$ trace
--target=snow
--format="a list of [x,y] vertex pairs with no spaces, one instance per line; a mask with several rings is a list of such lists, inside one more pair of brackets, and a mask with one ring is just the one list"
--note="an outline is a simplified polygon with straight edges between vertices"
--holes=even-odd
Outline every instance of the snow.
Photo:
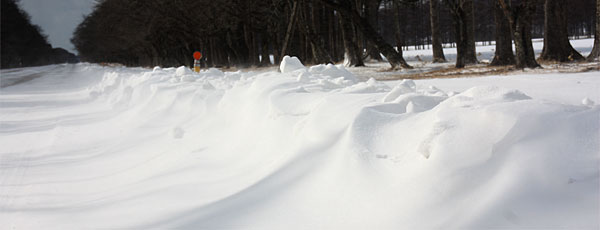
[[[190,71],[192,70],[184,66],[183,66],[176,68],[176,75],[181,77],[182,76],[189,75],[193,73],[193,71]],[[159,71],[161,69],[155,69],[155,71]]]
[[401,95],[403,94],[412,93],[416,92],[416,87],[415,83],[411,80],[404,80],[397,85],[383,98],[383,102],[388,102],[392,101],[396,99]]
[[[403,56],[406,60],[415,69],[403,69],[396,71],[387,71],[391,66],[386,62],[371,62],[365,63],[368,67],[348,67],[348,70],[355,74],[360,79],[366,80],[372,77],[381,79],[387,76],[392,76],[422,73],[454,67],[456,58],[456,48],[450,48],[449,44],[445,44],[444,53],[448,62],[444,63],[432,63],[432,51],[428,49],[415,50],[413,46],[403,52]],[[483,63],[479,66],[485,66],[494,59],[495,45],[483,45],[477,42],[476,50],[478,60]],[[571,45],[585,57],[592,51],[594,38],[589,39],[571,40]],[[543,39],[533,39],[533,46],[538,58],[543,49]],[[541,64],[546,68],[551,69],[561,64]],[[463,69],[464,72],[486,70],[484,69]],[[599,63],[590,64],[598,68]],[[524,71],[527,72],[537,72],[534,70]],[[382,70],[386,70],[384,73]],[[514,44],[513,51],[514,53]]]
[[284,73],[288,73],[299,69],[304,69],[305,67],[297,57],[284,56],[284,57],[280,65],[280,72]]
[[[473,78],[435,79],[419,80],[422,84],[433,85],[445,91],[457,91],[461,92],[475,86],[488,85],[493,85],[508,88],[516,88],[520,89],[528,95],[537,98],[565,104],[580,104],[582,99],[587,97],[591,100],[596,101],[600,98],[600,85],[596,82],[600,73],[596,71],[595,72],[575,73],[554,73],[544,74],[526,73],[518,75],[492,76]],[[396,83],[390,82],[390,86]]]
[[586,97],[586,98],[583,99],[582,102],[583,105],[590,106],[590,107],[594,106],[595,102]]
[[281,72],[226,72],[210,69],[195,73],[185,67],[148,69],[98,66],[93,64],[59,65],[1,71],[0,83],[0,223],[6,229],[71,229],[94,228],[161,229],[555,229],[599,229],[600,187],[599,181],[600,129],[600,72],[543,74],[531,73],[474,78],[380,81],[373,75],[363,81],[341,65],[303,66],[295,57],[288,57],[280,67]]

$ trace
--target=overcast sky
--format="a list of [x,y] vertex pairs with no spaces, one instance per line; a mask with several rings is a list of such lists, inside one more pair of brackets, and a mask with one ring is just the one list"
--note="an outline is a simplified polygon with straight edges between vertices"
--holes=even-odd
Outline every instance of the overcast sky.
[[95,0],[20,0],[20,5],[31,17],[32,23],[38,25],[48,37],[48,42],[54,47],[60,47],[76,54],[76,52],[70,41],[74,30],[79,23],[83,20],[83,16],[91,13],[92,9],[95,4]]

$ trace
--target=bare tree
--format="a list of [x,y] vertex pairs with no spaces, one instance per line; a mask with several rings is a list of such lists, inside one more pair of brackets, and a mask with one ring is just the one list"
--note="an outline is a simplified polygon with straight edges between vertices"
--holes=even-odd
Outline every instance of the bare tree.
[[368,41],[375,45],[375,46],[387,59],[393,69],[404,68],[412,68],[404,59],[401,54],[396,51],[391,45],[386,42],[382,36],[373,29],[367,19],[360,15],[357,11],[356,7],[352,4],[351,0],[340,0],[339,2],[335,2],[331,0],[320,0],[324,3],[339,11],[342,16],[342,20],[346,21],[355,25],[362,33]]
[[[300,9],[298,1],[294,1],[293,6],[291,10],[290,18],[288,24],[284,41],[283,42],[282,48],[280,56],[281,60],[286,54],[287,48],[293,32],[294,32],[294,29],[298,15]],[[281,61],[280,59],[279,62]]]
[[53,64],[58,63],[62,63],[76,59],[74,55],[61,48],[52,48],[39,26],[31,24],[29,15],[19,7],[19,1],[11,0],[2,0],[0,8],[1,25],[0,54],[0,68],[9,68],[33,66]]
[[341,26],[341,30],[344,44],[344,65],[349,66],[365,66],[358,47],[357,43],[356,36],[354,36],[354,28],[350,18],[347,14],[341,14],[339,18],[339,22]]
[[537,2],[536,0],[521,0],[517,3],[512,4],[504,0],[498,0],[498,1],[502,8],[510,23],[512,33],[513,33],[516,50],[516,68],[535,68],[542,67],[536,62],[531,37],[531,20],[536,8]]
[[441,37],[439,25],[439,20],[438,16],[439,12],[438,6],[439,4],[439,0],[430,0],[430,13],[431,35],[432,39],[433,61],[435,63],[442,63],[446,61],[443,50]]
[[[353,58],[352,65],[361,65],[364,58],[363,47],[373,53],[377,51],[385,56],[393,68],[410,68],[402,56],[402,46],[414,45],[419,50],[432,41],[434,49],[438,51],[438,39],[446,43],[458,41],[459,61],[462,65],[468,64],[464,57],[471,57],[472,63],[476,63],[475,40],[482,41],[493,40],[492,3],[499,0],[443,0],[451,3],[430,7],[441,0],[265,0],[258,1],[228,0],[101,0],[75,31],[72,41],[79,53],[82,60],[93,62],[116,62],[131,66],[169,66],[192,65],[191,53],[197,50],[206,55],[201,61],[206,66],[222,67],[259,65],[263,66],[271,64],[269,60],[272,54],[277,65],[283,55],[295,55],[307,63],[323,63],[342,60],[345,55]],[[530,1],[542,2],[537,0],[512,0],[514,7],[506,0],[509,14],[519,15],[508,25],[514,27],[510,33],[498,32],[496,59],[510,56],[510,34],[520,33],[530,39],[532,34],[542,37],[544,20],[531,21],[531,13],[515,10]],[[569,0],[567,33],[574,36],[592,36],[596,3],[590,0]],[[5,45],[7,41],[13,41],[13,33],[2,33],[2,54],[15,53],[15,45]],[[528,47],[527,38],[514,39],[517,46]],[[3,14],[2,26],[9,25],[11,16]],[[25,63],[25,59],[3,59],[2,62]],[[469,37],[474,27],[478,33],[473,39]],[[437,20],[441,37],[435,35]],[[456,34],[452,29],[451,21],[455,21]],[[509,31],[500,22],[501,31]],[[474,5],[479,13],[472,15]],[[393,7],[380,7],[380,2]],[[395,39],[398,51],[391,44]],[[525,48],[517,48],[530,55]],[[15,42],[26,42],[25,38]],[[530,18],[524,21],[522,15]]]
[[396,47],[397,51],[401,56],[403,52],[403,45],[404,45],[402,29],[400,13],[401,7],[398,1],[392,0],[393,5],[393,9],[395,33],[394,34],[396,43]]
[[568,61],[583,60],[584,58],[581,54],[572,47],[569,41],[567,26],[566,6],[567,2],[566,0],[545,0],[545,6],[544,47],[541,55],[540,60],[565,62]]
[[[366,17],[369,21],[371,26],[379,33],[378,17],[379,13],[379,8],[381,4],[382,0],[368,0],[364,3],[365,5],[365,15]],[[383,60],[380,55],[380,53],[377,49],[375,45],[369,42],[367,42],[367,57],[378,61],[382,61]]]
[[[331,56],[325,51],[324,44],[324,40],[316,33],[315,28],[308,23],[308,17],[310,16],[305,13],[307,12],[301,11],[298,20],[300,30],[305,36],[309,42],[315,63],[333,63]],[[295,0],[296,2],[300,1],[299,4],[300,8],[305,8],[308,3],[304,3],[299,0]],[[314,3],[312,7],[315,7]]]
[[596,22],[595,27],[596,27],[595,31],[595,35],[594,44],[592,51],[588,57],[587,58],[588,61],[600,61],[600,0],[596,0]]
[[477,62],[475,47],[473,7],[473,0],[445,0],[451,11],[455,30],[455,38],[457,46],[457,55],[456,68],[462,68],[466,65],[471,64],[476,64]]
[[515,59],[512,48],[512,37],[510,28],[510,24],[508,18],[504,14],[503,10],[498,1],[494,1],[494,17],[496,25],[495,40],[496,41],[495,48],[495,54],[494,58],[490,64],[494,66],[509,65],[515,65]]

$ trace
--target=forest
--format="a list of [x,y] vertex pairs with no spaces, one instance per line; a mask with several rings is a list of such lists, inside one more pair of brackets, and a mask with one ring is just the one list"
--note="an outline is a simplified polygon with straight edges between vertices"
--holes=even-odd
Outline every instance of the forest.
[[[587,38],[596,37],[594,50],[588,59],[598,58],[599,3],[592,0],[362,0],[99,0],[93,12],[77,27],[72,40],[82,60],[90,62],[120,63],[129,66],[169,66],[192,65],[191,53],[201,51],[204,55],[202,65],[206,67],[235,67],[266,66],[279,63],[284,55],[298,56],[305,64],[334,63],[344,62],[346,66],[360,66],[373,59],[382,60],[382,54],[390,64],[392,69],[411,68],[402,57],[402,50],[408,47],[418,49],[433,48],[433,62],[446,62],[442,47],[456,47],[458,53],[456,67],[478,63],[474,46],[479,43],[496,44],[496,53],[492,65],[515,65],[519,68],[539,66],[539,60],[566,62],[581,60],[585,58],[570,46],[569,38]],[[531,49],[531,38],[543,38],[545,42],[542,56],[537,60]],[[514,54],[511,44],[516,45]]]
[[10,68],[45,65],[70,62],[68,63],[78,62],[77,57],[73,54],[62,48],[57,47],[53,48],[48,42],[46,37],[38,26],[31,23],[29,15],[20,8],[18,0],[1,0],[1,52],[1,68]]

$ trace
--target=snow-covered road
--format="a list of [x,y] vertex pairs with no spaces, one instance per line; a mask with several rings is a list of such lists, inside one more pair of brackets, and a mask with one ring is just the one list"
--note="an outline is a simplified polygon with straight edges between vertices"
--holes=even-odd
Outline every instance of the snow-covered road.
[[[282,73],[224,72],[214,69],[195,74],[184,68],[154,69],[104,67],[88,64],[47,66],[2,72],[2,81],[9,76],[15,84],[5,84],[0,90],[0,224],[7,229],[83,229],[87,228],[182,229],[519,229],[527,228],[598,229],[600,212],[599,187],[600,121],[600,73],[514,75],[477,78],[385,82],[359,81],[347,70],[333,65],[305,68],[289,59]],[[32,74],[40,75],[22,82],[17,80]]]

